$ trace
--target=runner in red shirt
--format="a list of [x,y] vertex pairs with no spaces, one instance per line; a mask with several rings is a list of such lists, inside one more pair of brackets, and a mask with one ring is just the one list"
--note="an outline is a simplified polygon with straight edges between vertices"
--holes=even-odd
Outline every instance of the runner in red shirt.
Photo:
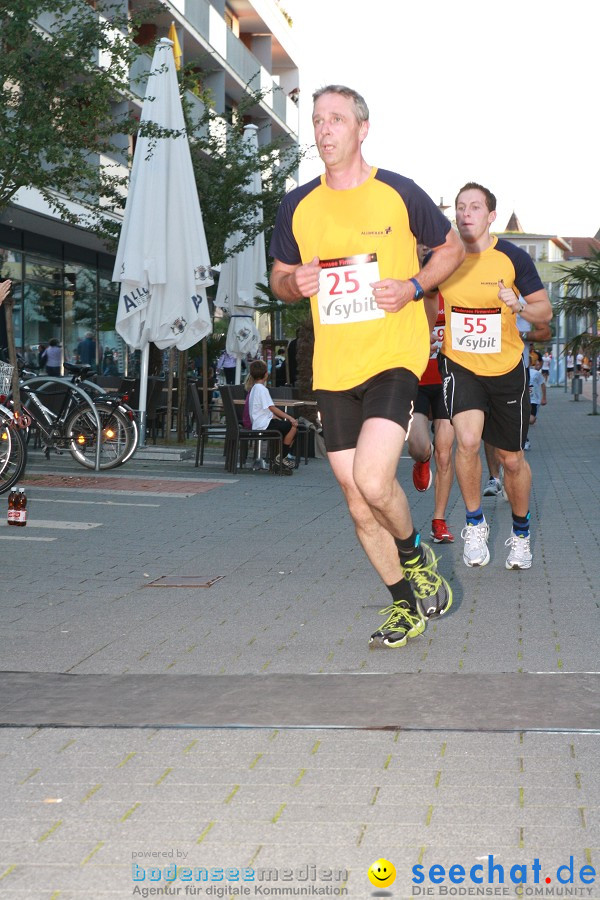
[[[437,358],[443,339],[445,327],[444,301],[441,294],[436,291],[426,294],[425,305],[430,324],[434,322],[431,335],[431,354],[425,371],[419,383],[412,421],[408,436],[408,448],[410,456],[415,460],[413,468],[413,484],[418,491],[425,492],[434,482],[434,512],[432,521],[431,534],[434,543],[454,542],[454,537],[445,522],[446,508],[454,475],[452,448],[454,440],[454,430],[449,418],[443,398],[442,382],[438,367]],[[435,461],[435,479],[431,470],[430,463],[432,455]],[[434,444],[431,439],[429,425],[432,421]]]

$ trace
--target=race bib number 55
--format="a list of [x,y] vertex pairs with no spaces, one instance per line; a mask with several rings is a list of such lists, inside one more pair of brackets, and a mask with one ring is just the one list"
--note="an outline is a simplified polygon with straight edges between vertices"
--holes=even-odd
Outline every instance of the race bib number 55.
[[452,307],[451,314],[452,350],[482,354],[496,353],[501,351],[501,308],[467,309]]
[[385,318],[385,312],[377,307],[370,284],[380,280],[379,270],[376,253],[372,253],[321,261],[320,289],[317,297],[320,322],[324,325],[343,324]]

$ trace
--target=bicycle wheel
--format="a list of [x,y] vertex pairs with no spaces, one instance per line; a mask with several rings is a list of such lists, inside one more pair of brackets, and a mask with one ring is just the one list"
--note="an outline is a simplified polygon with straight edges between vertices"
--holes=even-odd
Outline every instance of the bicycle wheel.
[[14,486],[24,474],[27,460],[27,449],[24,435],[14,424],[2,415],[0,419],[0,494],[4,493]]
[[[102,428],[100,455],[100,469],[109,469],[120,465],[130,457],[135,449],[137,441],[137,426],[122,411],[108,403],[99,401],[94,404],[98,412]],[[74,459],[84,467],[95,468],[96,460],[96,442],[97,428],[94,416],[90,408],[82,406],[69,417],[65,427],[68,447]]]

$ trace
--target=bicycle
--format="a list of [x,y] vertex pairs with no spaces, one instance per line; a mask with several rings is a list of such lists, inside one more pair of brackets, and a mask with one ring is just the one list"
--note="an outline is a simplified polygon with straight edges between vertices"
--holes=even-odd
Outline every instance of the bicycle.
[[60,455],[67,448],[76,461],[87,468],[96,468],[97,435],[98,429],[94,408],[98,413],[101,429],[100,454],[99,468],[103,470],[113,468],[126,462],[133,454],[137,446],[138,429],[134,411],[119,397],[110,397],[92,382],[84,380],[91,371],[91,366],[65,363],[64,368],[73,375],[70,381],[53,376],[39,375],[23,372],[28,378],[20,382],[20,396],[22,408],[38,430],[47,459],[52,449]]
[[[14,486],[23,476],[27,460],[27,446],[23,431],[27,421],[25,415],[18,420],[13,412],[0,401],[0,494],[4,493]],[[0,397],[6,396],[10,389],[13,367],[4,363],[0,363]]]

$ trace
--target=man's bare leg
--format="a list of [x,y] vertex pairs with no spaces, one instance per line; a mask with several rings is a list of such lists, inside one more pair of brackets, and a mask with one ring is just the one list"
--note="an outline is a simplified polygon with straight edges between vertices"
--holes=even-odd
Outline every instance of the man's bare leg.
[[484,413],[480,410],[469,410],[456,414],[453,418],[453,422],[457,445],[455,456],[455,463],[456,475],[467,510],[475,510],[479,508],[481,501],[481,479],[482,471],[480,455],[480,447],[484,421]]
[[480,455],[480,447],[484,422],[484,413],[480,410],[468,410],[454,415],[453,422],[457,444],[455,459],[456,474],[466,508],[467,515],[466,525],[461,534],[464,540],[463,561],[469,567],[486,566],[491,558],[487,544],[489,528],[481,509],[481,481],[482,469]]
[[421,413],[414,413],[407,442],[408,450],[410,456],[416,462],[425,462],[430,458],[432,441],[429,429],[429,421],[428,417]]
[[435,419],[434,424],[435,441],[434,456],[436,467],[434,485],[435,498],[433,519],[445,519],[447,505],[454,476],[454,471],[452,455],[452,449],[454,441],[454,429],[449,419]]
[[497,449],[497,454],[501,464],[504,468],[504,484],[513,514],[520,516],[526,516],[529,511],[529,503],[532,479],[529,465],[522,451],[513,452]]
[[[329,453],[328,457],[334,474],[344,493],[355,527],[358,538],[370,561],[386,585],[392,585],[403,578],[395,537],[406,539],[412,534],[413,526],[406,497],[397,481],[396,472],[405,438],[405,432],[400,426],[388,420],[378,419],[368,419],[363,426],[357,448]],[[370,423],[382,423],[382,429],[373,428]]]

